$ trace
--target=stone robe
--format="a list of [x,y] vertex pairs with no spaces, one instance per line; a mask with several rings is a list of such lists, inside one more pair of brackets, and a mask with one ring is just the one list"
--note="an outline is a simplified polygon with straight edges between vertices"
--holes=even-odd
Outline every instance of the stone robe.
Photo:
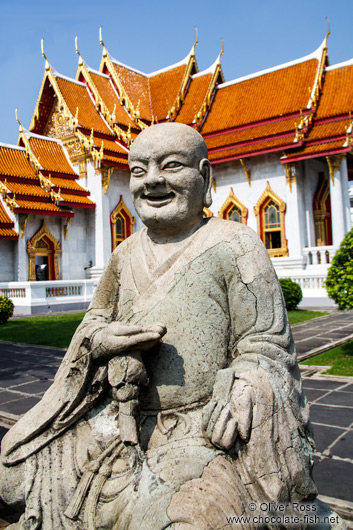
[[[17,483],[18,503],[25,501],[25,511],[15,529],[37,529],[162,530],[168,528],[215,530],[232,527],[226,517],[244,514],[250,501],[283,502],[315,498],[316,490],[311,478],[312,450],[307,406],[302,390],[295,352],[280,287],[268,255],[257,235],[245,225],[211,218],[162,263],[156,263],[155,246],[144,229],[127,239],[116,249],[96,291],[88,312],[75,334],[53,384],[41,401],[12,428],[3,440],[2,457],[7,480],[21,476]],[[95,333],[113,321],[147,326],[160,321],[168,328],[161,345],[143,354],[150,384],[140,392],[140,428],[141,450],[125,447],[119,442],[116,405],[109,390],[106,365],[95,363],[91,356]],[[253,405],[249,440],[239,438],[228,453],[211,445],[210,438],[216,419],[234,393],[245,385],[251,389]],[[95,470],[83,503],[74,519],[63,514],[73,497],[88,464],[98,458],[111,443],[116,447],[99,461],[103,471]]]

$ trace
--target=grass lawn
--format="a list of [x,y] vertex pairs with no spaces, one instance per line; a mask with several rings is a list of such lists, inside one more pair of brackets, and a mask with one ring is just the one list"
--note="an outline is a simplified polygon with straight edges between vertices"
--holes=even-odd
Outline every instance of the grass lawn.
[[319,317],[329,314],[328,312],[319,311],[305,310],[298,309],[296,310],[292,310],[288,311],[288,315],[290,324],[292,325]]
[[72,313],[68,314],[39,317],[34,317],[23,319],[16,319],[8,321],[6,324],[0,326],[0,340],[30,344],[43,345],[65,348],[67,348],[69,344],[73,334],[80,323],[85,313]]
[[[10,320],[5,324],[0,326],[0,340],[31,344],[44,345],[67,348],[75,330],[82,320],[84,313],[73,313],[60,315],[19,319]],[[327,313],[317,311],[296,310],[288,312],[290,324],[293,324],[321,316]]]
[[299,364],[306,365],[331,366],[331,368],[325,372],[326,374],[346,376],[353,376],[353,340],[348,342],[304,361]]

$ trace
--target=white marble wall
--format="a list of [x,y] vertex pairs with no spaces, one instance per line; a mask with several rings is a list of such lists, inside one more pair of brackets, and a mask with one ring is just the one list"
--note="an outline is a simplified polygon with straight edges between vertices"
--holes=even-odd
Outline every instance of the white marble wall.
[[0,240],[0,263],[1,261],[0,270],[0,282],[6,281],[16,281],[15,260],[15,256],[17,244],[17,241],[13,240]]

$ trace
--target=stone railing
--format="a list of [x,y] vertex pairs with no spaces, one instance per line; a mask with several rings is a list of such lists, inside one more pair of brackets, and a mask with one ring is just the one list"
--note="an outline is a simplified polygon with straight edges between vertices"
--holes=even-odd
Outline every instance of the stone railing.
[[58,311],[63,311],[79,309],[86,309],[90,302],[95,288],[98,282],[95,278],[90,280],[46,281],[24,282],[0,282],[0,295],[11,298],[15,306],[15,314],[23,314],[48,313]]
[[312,272],[310,268],[302,271],[291,272],[283,270],[277,272],[278,278],[289,278],[301,286],[303,294],[303,300],[300,305],[301,307],[310,306],[334,306],[334,302],[328,297],[325,287],[325,282],[327,274],[327,270],[317,270]]
[[332,263],[332,259],[335,253],[336,249],[332,245],[328,246],[305,247],[303,250],[303,254],[306,259],[306,263],[307,267],[313,266],[324,265],[328,266]]

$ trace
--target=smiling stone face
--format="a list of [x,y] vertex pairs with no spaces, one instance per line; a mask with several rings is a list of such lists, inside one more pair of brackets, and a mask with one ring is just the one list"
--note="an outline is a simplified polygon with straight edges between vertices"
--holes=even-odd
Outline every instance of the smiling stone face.
[[143,131],[134,142],[129,155],[129,162],[131,174],[130,189],[136,210],[144,224],[153,232],[167,234],[181,234],[189,232],[198,227],[202,221],[202,213],[203,207],[206,203],[206,196],[209,191],[210,167],[207,158],[207,149],[201,136],[193,129],[182,124],[168,123],[153,126]]

